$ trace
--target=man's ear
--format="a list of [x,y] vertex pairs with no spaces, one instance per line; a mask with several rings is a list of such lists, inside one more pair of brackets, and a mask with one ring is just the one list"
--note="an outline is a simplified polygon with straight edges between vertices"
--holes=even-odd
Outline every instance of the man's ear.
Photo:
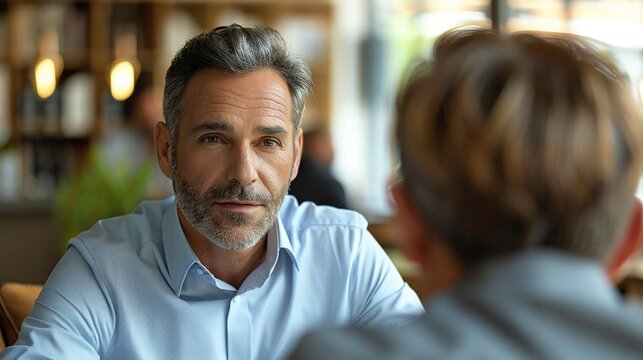
[[157,122],[154,129],[154,137],[156,148],[156,154],[158,163],[160,168],[166,177],[172,179],[172,144],[169,127],[163,122]]
[[636,254],[638,250],[643,244],[643,206],[640,199],[636,198],[629,223],[625,231],[620,243],[613,256],[611,263],[608,264],[607,270],[610,277],[613,281],[618,281],[620,275],[619,271],[629,258]]
[[293,155],[294,155],[293,161],[293,165],[290,179],[291,181],[295,179],[298,173],[299,166],[301,158],[303,146],[303,131],[301,127],[297,131],[296,137],[294,143]]
[[428,245],[426,242],[429,237],[426,233],[426,226],[424,221],[421,216],[421,212],[416,206],[403,182],[397,182],[391,186],[391,194],[395,203],[397,214],[396,219],[402,233],[402,242],[401,247],[407,257],[413,261],[422,264],[427,260],[427,255]]

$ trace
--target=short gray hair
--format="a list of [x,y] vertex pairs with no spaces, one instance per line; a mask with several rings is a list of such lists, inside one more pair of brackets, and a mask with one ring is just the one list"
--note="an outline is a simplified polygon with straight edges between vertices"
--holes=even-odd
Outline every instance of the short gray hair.
[[265,26],[259,26],[252,28],[233,24],[228,26],[222,26],[202,33],[187,41],[183,48],[179,50],[172,61],[166,75],[163,104],[164,117],[171,134],[172,142],[175,143],[178,132],[178,125],[181,114],[184,94],[188,83],[192,76],[201,70],[210,69],[216,69],[235,74],[242,74],[266,68],[271,68],[275,70],[283,77],[287,84],[291,95],[293,111],[292,118],[294,133],[299,128],[305,103],[312,88],[312,77],[309,67],[300,59],[290,55],[285,41],[277,31]]
[[473,266],[487,259],[530,247],[539,246],[561,249],[606,262],[610,259],[631,211],[635,189],[643,168],[643,119],[624,75],[586,39],[566,34],[520,33],[504,36],[483,29],[473,30],[455,30],[444,35],[436,41],[434,61],[421,64],[400,93],[397,116],[397,130],[404,181],[426,221],[465,266]]

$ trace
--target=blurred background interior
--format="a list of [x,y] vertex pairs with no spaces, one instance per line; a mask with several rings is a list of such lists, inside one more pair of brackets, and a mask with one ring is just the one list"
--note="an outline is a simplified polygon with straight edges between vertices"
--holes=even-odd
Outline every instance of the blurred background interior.
[[[69,237],[90,226],[99,218],[127,213],[142,199],[162,198],[172,192],[170,183],[162,177],[153,158],[150,127],[162,118],[161,103],[164,74],[174,54],[188,38],[205,29],[236,22],[243,25],[266,24],[279,30],[289,43],[292,51],[309,63],[314,75],[314,93],[304,114],[303,129],[323,129],[331,135],[334,156],[329,170],[344,187],[348,206],[364,213],[371,223],[371,229],[413,286],[417,280],[417,271],[396,252],[397,232],[390,219],[393,212],[387,194],[387,184],[394,174],[395,156],[390,134],[394,95],[400,78],[416,56],[425,56],[439,33],[456,26],[469,24],[487,26],[503,31],[536,30],[571,32],[591,37],[630,76],[633,94],[643,102],[643,0],[270,0],[0,0],[0,281],[43,283],[63,251]],[[622,286],[633,289],[643,276],[643,267],[633,263]]]

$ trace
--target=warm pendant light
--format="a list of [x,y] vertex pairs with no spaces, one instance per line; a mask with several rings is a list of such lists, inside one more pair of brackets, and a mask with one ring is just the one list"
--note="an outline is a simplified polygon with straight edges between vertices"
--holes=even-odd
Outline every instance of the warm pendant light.
[[40,55],[36,63],[34,70],[34,84],[37,95],[42,99],[47,99],[55,92],[58,80],[63,68],[63,62],[62,58],[58,52],[58,34],[54,31],[42,33],[40,40]]
[[120,101],[124,101],[132,95],[136,78],[135,67],[129,60],[123,60],[113,64],[110,73],[110,89],[112,97],[116,100]]
[[132,32],[128,32],[120,35],[116,40],[115,47],[115,61],[110,65],[109,76],[109,80],[110,92],[113,98],[118,101],[123,101],[129,98],[133,94],[136,80],[140,72],[140,63],[136,57],[136,49],[137,43],[136,34]]

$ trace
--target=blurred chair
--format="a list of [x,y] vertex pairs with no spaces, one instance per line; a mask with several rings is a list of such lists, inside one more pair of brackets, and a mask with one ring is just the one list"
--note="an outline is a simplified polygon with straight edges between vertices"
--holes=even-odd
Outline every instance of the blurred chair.
[[0,348],[14,344],[18,337],[20,327],[25,318],[29,315],[38,296],[42,288],[42,285],[36,285],[16,283],[5,283],[0,286]]

